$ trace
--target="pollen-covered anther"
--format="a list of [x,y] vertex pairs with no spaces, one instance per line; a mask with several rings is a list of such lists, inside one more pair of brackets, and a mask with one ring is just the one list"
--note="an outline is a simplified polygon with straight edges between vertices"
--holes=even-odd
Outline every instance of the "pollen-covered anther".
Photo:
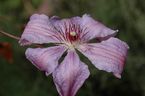
[[74,41],[78,40],[79,37],[78,34],[74,31],[71,32],[70,31],[68,37],[70,41],[70,42],[74,42]]
[[71,37],[72,36],[76,36],[78,34],[75,32],[70,32]]

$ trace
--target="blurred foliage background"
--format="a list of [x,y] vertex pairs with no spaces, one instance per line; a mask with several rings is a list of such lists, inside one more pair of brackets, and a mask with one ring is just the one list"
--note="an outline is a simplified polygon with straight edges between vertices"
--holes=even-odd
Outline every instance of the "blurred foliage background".
[[[50,16],[55,15],[59,16],[63,18],[66,17],[70,17],[78,15],[81,16],[86,13],[90,14],[94,18],[102,22],[109,27],[113,29],[119,29],[119,33],[115,36],[128,43],[130,47],[124,71],[120,80],[116,78],[111,74],[103,71],[100,71],[90,64],[90,62],[82,57],[82,60],[87,63],[90,67],[91,74],[89,78],[85,83],[82,88],[78,91],[77,96],[145,96],[145,0],[47,0],[0,0],[0,29],[8,33],[18,36],[20,36],[22,33],[26,23],[28,22],[30,15],[37,12],[39,13],[43,12]],[[56,90],[51,76],[46,77],[43,72],[41,72],[30,63],[25,57],[25,51],[27,47],[21,47],[18,43],[18,41],[0,34],[0,96],[59,96]]]

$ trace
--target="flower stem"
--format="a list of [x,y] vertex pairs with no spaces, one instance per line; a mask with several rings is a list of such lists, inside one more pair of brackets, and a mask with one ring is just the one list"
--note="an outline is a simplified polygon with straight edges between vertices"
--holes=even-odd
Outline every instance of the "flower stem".
[[18,40],[21,38],[16,36],[15,36],[11,34],[5,32],[1,30],[0,29],[0,33],[11,38]]
[[[0,34],[4,35],[11,38],[16,40],[20,40],[20,37],[18,37],[8,33],[1,30],[0,29]],[[45,45],[43,44],[34,44],[34,46],[39,47],[43,47]],[[59,43],[58,42],[58,44],[59,44]],[[56,43],[56,45],[57,45],[57,44]]]

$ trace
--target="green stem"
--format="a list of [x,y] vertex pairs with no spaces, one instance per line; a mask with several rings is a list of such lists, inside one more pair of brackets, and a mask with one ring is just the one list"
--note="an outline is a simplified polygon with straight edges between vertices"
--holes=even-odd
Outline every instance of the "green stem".
[[11,34],[5,32],[1,30],[0,29],[0,33],[11,38],[18,40],[21,38],[16,36],[15,36]]

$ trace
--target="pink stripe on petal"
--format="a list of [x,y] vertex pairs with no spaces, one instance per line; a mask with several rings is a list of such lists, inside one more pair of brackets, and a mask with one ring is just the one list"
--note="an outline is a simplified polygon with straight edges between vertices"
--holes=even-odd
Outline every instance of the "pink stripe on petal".
[[121,78],[121,74],[123,70],[124,65],[127,53],[127,49],[129,48],[127,44],[124,42],[116,38],[113,38],[113,37],[105,41],[103,41],[100,43],[96,43],[80,45],[78,49],[81,52],[87,57],[88,57],[91,62],[95,65],[95,67],[101,70],[103,70],[109,72],[113,72],[113,73],[116,77]]
[[62,37],[65,42],[67,39],[66,35],[70,24],[70,20],[68,19],[60,19],[59,17],[53,16],[50,20],[50,21],[54,26],[57,31],[58,29],[59,34],[58,32],[59,35],[60,33],[61,39]]
[[62,55],[65,51],[66,50],[65,47],[61,46],[53,46],[55,47],[43,48],[29,48],[27,49],[25,54],[26,54],[27,59],[31,61],[33,65],[35,65],[39,70],[47,72],[46,73],[46,75],[48,75],[52,73],[58,65],[58,61]]
[[87,41],[89,40],[97,37],[98,38],[108,38],[108,36],[111,37],[115,35],[117,31],[115,31],[107,27],[99,22],[95,20],[91,17],[89,15],[85,14],[86,15],[83,15],[81,24],[83,29],[84,29],[82,36],[83,41],[84,40],[88,40]]
[[20,41],[19,41],[21,45],[25,45],[33,43],[40,43],[38,44],[47,43],[59,43],[61,41],[59,37],[59,34],[57,34],[55,28],[54,30],[53,26],[49,20],[48,16],[44,15],[35,14],[31,16],[30,19],[30,20],[25,28],[25,29],[21,37]]
[[63,62],[58,67],[53,73],[53,76],[54,82],[58,91],[60,96],[75,96],[76,93],[83,84],[84,82],[88,77],[90,73],[88,69],[87,65],[86,65],[78,59],[80,58],[78,56],[75,51],[69,51]]

